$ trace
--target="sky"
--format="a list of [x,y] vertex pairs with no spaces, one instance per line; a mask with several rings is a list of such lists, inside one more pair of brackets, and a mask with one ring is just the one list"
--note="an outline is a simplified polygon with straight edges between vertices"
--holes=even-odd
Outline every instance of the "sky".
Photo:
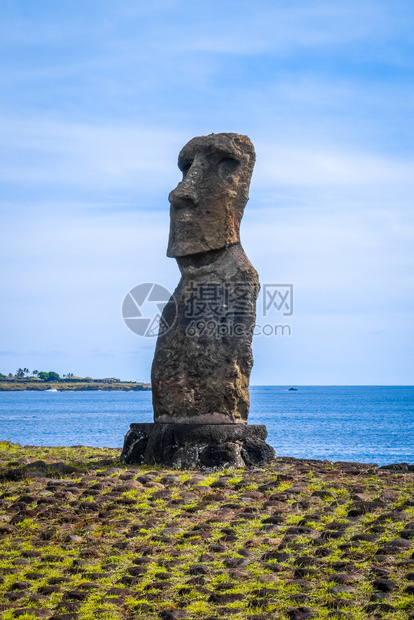
[[[414,40],[414,4],[409,0],[345,0],[338,2],[315,0],[212,0],[189,3],[181,0],[58,0],[2,0],[0,8],[0,261],[1,292],[0,331],[0,372],[6,374],[24,368],[149,382],[155,339],[136,336],[123,322],[121,309],[126,294],[139,283],[159,283],[172,292],[180,277],[175,260],[166,257],[169,223],[168,194],[181,178],[176,164],[179,150],[194,136],[223,132],[247,134],[255,145],[257,160],[241,230],[242,243],[262,282],[257,321],[263,333],[254,336],[252,385],[413,385],[414,227]],[[287,316],[275,305],[263,312],[265,284],[270,291],[285,283],[293,286],[293,311]],[[147,314],[155,310],[148,301]]]

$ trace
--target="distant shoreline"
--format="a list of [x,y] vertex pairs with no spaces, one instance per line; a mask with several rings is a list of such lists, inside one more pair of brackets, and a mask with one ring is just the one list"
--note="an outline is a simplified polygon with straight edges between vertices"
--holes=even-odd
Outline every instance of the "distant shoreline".
[[151,385],[147,383],[129,382],[103,382],[93,381],[77,382],[51,381],[41,382],[24,381],[12,382],[0,381],[0,392],[5,391],[40,391],[55,390],[63,392],[84,391],[147,391],[151,390]]

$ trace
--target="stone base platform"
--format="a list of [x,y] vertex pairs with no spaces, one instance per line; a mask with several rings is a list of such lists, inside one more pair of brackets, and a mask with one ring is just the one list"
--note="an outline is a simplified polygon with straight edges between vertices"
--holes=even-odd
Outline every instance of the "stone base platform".
[[188,424],[166,423],[133,423],[125,437],[123,450],[120,458],[123,463],[130,464],[163,465],[183,469],[204,469],[241,468],[247,466],[263,465],[274,460],[276,456],[275,450],[265,442],[267,431],[265,425],[225,424]]

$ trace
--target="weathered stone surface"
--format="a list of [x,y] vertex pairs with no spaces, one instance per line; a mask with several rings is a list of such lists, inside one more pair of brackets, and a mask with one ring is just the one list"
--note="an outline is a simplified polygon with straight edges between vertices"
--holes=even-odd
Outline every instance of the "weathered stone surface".
[[[174,294],[177,305],[177,317],[171,329],[158,338],[152,369],[152,390],[155,421],[185,423],[246,423],[249,410],[249,397],[248,386],[253,360],[251,344],[255,322],[255,306],[259,288],[258,277],[239,243],[229,247],[204,254],[178,258],[182,278]],[[167,305],[164,311],[163,321],[170,326],[172,319],[169,314],[175,311],[172,305]]]
[[167,255],[171,257],[176,257],[198,254],[226,247],[238,242],[240,223],[248,198],[250,181],[255,161],[254,148],[248,137],[232,133],[221,133],[193,138],[179,153],[178,164],[184,178],[169,195],[171,207],[171,224]]
[[[152,369],[152,387],[155,422],[202,423],[246,423],[249,409],[248,383],[253,362],[251,344],[255,320],[255,306],[259,288],[258,276],[241,247],[239,235],[240,223],[248,196],[249,185],[255,159],[254,149],[248,137],[235,134],[212,134],[192,139],[181,151],[178,163],[184,178],[170,194],[171,216],[168,255],[176,258],[181,272],[181,279],[173,296],[176,304],[167,304],[164,310],[162,324],[172,326],[167,332],[159,334]],[[176,312],[176,320],[170,315]]]
[[131,424],[130,430],[126,436],[121,460],[126,463],[152,464],[157,463],[162,463],[173,467],[211,469],[226,467],[243,467],[247,465],[260,465],[275,459],[274,449],[264,442],[267,436],[266,426],[262,425],[212,424],[144,424]]
[[266,432],[264,427],[246,427],[249,410],[249,380],[253,361],[251,344],[255,322],[255,307],[260,286],[257,274],[241,247],[239,233],[240,223],[248,197],[249,186],[255,160],[254,148],[248,137],[229,132],[194,138],[180,152],[178,164],[184,178],[170,194],[170,234],[167,255],[176,258],[181,274],[181,279],[172,297],[163,310],[151,374],[152,393],[155,424],[132,425],[126,437],[121,459],[127,463],[162,464],[184,468],[214,468],[264,464],[276,458],[275,451],[265,443]]

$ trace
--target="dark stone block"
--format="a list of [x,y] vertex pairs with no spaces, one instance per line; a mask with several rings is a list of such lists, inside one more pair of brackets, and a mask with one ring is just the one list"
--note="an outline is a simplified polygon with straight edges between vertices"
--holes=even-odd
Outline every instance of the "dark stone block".
[[228,424],[180,424],[147,423],[143,424],[131,424],[130,430],[126,435],[121,459],[124,463],[147,464],[158,464],[172,467],[187,468],[215,469],[227,467],[241,467],[253,465],[263,465],[275,459],[276,455],[274,449],[265,442],[267,435],[266,427],[262,425]]

